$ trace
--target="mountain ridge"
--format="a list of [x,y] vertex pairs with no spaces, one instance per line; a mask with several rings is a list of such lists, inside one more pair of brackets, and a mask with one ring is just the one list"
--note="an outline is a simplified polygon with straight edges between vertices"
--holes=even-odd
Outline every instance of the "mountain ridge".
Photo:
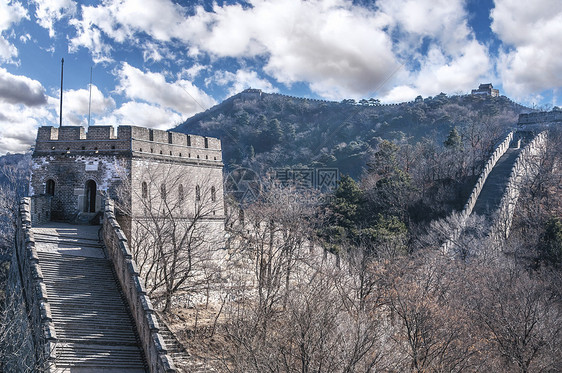
[[172,130],[181,132],[222,138],[226,171],[241,167],[250,167],[261,173],[271,168],[288,167],[336,167],[355,178],[359,178],[381,139],[416,144],[423,139],[431,139],[440,147],[447,135],[456,126],[466,139],[470,127],[478,123],[497,128],[493,131],[497,137],[484,146],[490,149],[499,135],[516,124],[518,114],[532,110],[516,103],[504,96],[496,97],[477,95],[448,96],[442,93],[434,97],[418,98],[414,101],[391,104],[382,104],[375,99],[359,101],[361,105],[350,99],[337,102],[297,97],[248,89],[230,97],[209,109],[188,119]]

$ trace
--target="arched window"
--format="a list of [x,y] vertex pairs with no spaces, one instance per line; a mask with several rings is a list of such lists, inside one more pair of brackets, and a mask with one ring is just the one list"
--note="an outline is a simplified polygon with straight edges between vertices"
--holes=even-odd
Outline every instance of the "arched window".
[[184,191],[183,186],[184,185],[180,184],[178,189],[178,193],[179,201],[182,202],[184,201]]
[[216,190],[214,186],[212,186],[211,189],[211,198],[212,202],[215,202],[216,200]]
[[51,179],[48,179],[46,183],[46,194],[49,195],[53,196],[55,193],[55,181]]
[[161,194],[161,198],[164,200],[166,200],[166,186],[165,184],[161,184],[161,189],[160,187]]
[[195,189],[195,199],[197,202],[201,200],[200,188],[198,184]]
[[93,180],[88,180],[85,185],[84,213],[85,212],[95,212],[96,208],[96,197],[97,189],[96,182]]
[[148,190],[147,183],[143,181],[141,185],[141,194],[143,199],[147,198],[148,194]]

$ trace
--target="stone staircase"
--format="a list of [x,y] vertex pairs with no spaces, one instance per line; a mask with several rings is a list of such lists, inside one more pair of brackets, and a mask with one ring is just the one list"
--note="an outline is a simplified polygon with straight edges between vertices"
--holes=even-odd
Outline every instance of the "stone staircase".
[[56,355],[56,372],[122,372],[126,373],[147,372],[147,367],[132,318],[114,275],[112,265],[104,256],[102,248],[97,239],[97,227],[91,227],[64,225],[52,225],[46,228],[33,228],[39,261],[43,275],[58,341]]
[[162,337],[163,338],[167,348],[169,356],[171,357],[179,371],[184,372],[192,372],[188,369],[189,355],[181,343],[177,339],[162,320],[161,317],[158,317],[160,329],[159,332]]
[[488,176],[485,182],[472,211],[473,214],[488,216],[497,210],[499,206],[509,180],[510,175],[513,167],[521,150],[520,148],[509,148],[502,157],[501,156]]

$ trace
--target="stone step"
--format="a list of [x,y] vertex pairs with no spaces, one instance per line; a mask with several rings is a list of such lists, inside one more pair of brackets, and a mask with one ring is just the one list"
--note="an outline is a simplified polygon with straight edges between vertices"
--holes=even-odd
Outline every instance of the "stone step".
[[[38,252],[39,260],[58,340],[56,361],[57,371],[85,372],[146,372],[146,365],[134,324],[118,283],[115,279],[112,266],[108,259],[44,252]],[[87,245],[99,247],[96,242],[72,239],[72,245]],[[60,244],[62,240],[55,240],[51,236],[50,240]]]

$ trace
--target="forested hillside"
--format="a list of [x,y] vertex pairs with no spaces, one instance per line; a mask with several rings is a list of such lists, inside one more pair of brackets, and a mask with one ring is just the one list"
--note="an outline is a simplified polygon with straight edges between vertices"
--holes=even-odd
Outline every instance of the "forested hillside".
[[336,167],[343,173],[357,179],[361,175],[381,140],[386,139],[402,144],[414,145],[421,142],[441,148],[451,130],[456,127],[459,135],[473,152],[487,152],[501,133],[507,128],[515,125],[519,113],[529,110],[504,97],[474,96],[470,95],[449,97],[443,93],[434,97],[420,98],[414,102],[391,105],[380,105],[377,100],[362,100],[358,105],[352,100],[345,100],[340,103],[314,100],[250,91],[245,91],[226,100],[220,104],[189,119],[174,129],[177,131],[221,138],[227,171],[240,166],[250,167],[257,171],[263,171],[269,168],[294,166],[323,167]]

